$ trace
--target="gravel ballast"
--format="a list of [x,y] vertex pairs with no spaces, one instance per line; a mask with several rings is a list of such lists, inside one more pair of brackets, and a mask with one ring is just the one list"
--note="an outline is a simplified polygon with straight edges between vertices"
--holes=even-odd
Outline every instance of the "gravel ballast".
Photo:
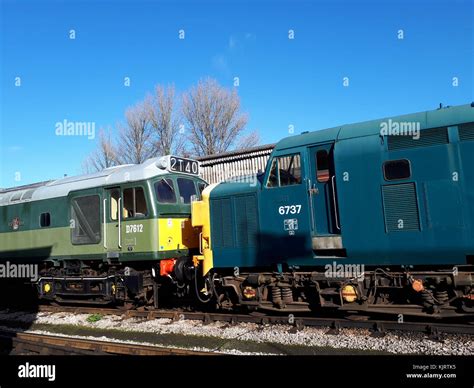
[[20,322],[24,325],[31,323],[30,331],[34,332],[35,328],[44,332],[71,332],[71,328],[84,329],[82,336],[90,334],[95,338],[103,340],[120,340],[127,341],[127,337],[134,342],[159,345],[166,338],[166,346],[172,346],[170,338],[176,340],[177,346],[202,350],[204,348],[232,354],[319,354],[335,354],[374,353],[379,354],[474,355],[474,343],[472,337],[463,335],[446,335],[441,342],[429,340],[423,333],[391,332],[382,337],[371,337],[369,330],[353,329],[342,329],[338,335],[329,335],[326,328],[312,328],[308,327],[296,332],[286,325],[260,325],[252,323],[240,323],[233,326],[223,322],[214,322],[204,326],[202,321],[161,319],[147,320],[136,318],[125,318],[119,315],[104,315],[94,322],[89,321],[90,314],[59,313],[41,312],[32,314],[17,312],[0,311],[0,321]]

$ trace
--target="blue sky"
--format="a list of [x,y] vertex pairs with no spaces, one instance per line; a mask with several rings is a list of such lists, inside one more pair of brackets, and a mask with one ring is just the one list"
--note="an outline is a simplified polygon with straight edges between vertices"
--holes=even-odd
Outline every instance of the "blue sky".
[[[235,76],[240,78],[239,92],[244,110],[249,114],[248,130],[258,130],[263,144],[274,142],[288,135],[288,127],[293,125],[295,133],[386,116],[433,109],[440,103],[456,105],[474,101],[473,2],[464,0],[354,1],[181,1],[22,1],[0,0],[0,70],[1,74],[0,105],[0,188],[81,173],[81,164],[97,143],[85,137],[55,136],[55,124],[64,120],[95,122],[96,128],[112,126],[123,119],[124,110],[141,99],[157,84],[174,83],[178,91],[184,91],[203,77],[214,77],[224,86],[232,87]],[[71,28],[76,32],[75,40],[68,39]],[[130,77],[130,87],[124,86],[124,77]],[[179,30],[184,30],[186,39],[179,39]],[[288,39],[289,29],[294,30],[294,39]],[[344,76],[349,78],[349,86],[343,86]],[[453,86],[453,77],[457,77],[459,86]],[[403,30],[403,39],[398,39],[399,30]]]

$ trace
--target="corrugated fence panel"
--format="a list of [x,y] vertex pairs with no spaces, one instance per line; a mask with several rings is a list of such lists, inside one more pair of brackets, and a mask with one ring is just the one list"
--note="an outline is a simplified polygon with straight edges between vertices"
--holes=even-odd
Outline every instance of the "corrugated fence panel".
[[273,145],[259,147],[258,152],[253,149],[225,154],[221,156],[212,156],[199,158],[201,166],[201,177],[209,183],[219,183],[237,177],[256,174],[264,171],[268,160],[273,149]]

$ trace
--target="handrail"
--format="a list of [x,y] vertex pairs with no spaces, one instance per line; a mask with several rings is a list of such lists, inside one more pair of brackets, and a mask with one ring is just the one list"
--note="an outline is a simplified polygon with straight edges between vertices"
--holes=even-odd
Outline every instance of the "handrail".
[[105,197],[103,200],[103,239],[104,237],[103,245],[106,250],[107,248],[107,228],[106,209],[106,204],[107,200]]
[[203,254],[202,243],[202,237],[203,233],[201,232],[199,235],[199,251],[201,255]]
[[332,191],[334,207],[334,211],[336,226],[336,227],[339,231],[341,229],[339,224],[338,215],[337,203],[336,199],[335,188],[335,174],[331,179],[332,187]]
[[311,222],[311,227],[314,232],[316,232],[316,227],[314,217],[313,197],[313,194],[311,180],[309,179],[307,179],[307,188],[309,199],[310,214]]
[[121,220],[122,212],[121,205],[122,199],[121,196],[118,200],[118,238],[118,246],[121,250],[122,247],[121,242]]

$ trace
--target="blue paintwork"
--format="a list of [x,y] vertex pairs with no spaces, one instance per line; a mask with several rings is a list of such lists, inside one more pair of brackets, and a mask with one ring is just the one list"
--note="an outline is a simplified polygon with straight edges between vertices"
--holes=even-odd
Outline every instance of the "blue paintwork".
[[[225,247],[213,240],[214,267],[249,267],[275,265],[281,263],[299,266],[315,266],[332,263],[335,259],[318,257],[312,249],[311,238],[322,234],[335,235],[340,234],[348,256],[337,260],[346,263],[358,263],[368,265],[436,265],[466,264],[467,256],[474,254],[474,136],[460,140],[458,124],[474,123],[474,107],[465,105],[390,118],[394,122],[418,122],[422,130],[447,127],[447,143],[388,150],[388,137],[380,135],[381,123],[388,122],[388,118],[333,128],[290,137],[280,141],[274,150],[262,182],[267,182],[272,158],[293,153],[301,153],[303,183],[296,185],[268,189],[261,181],[256,185],[245,183],[221,183],[211,193],[211,225],[213,234],[220,231],[231,240]],[[337,191],[337,206],[340,231],[334,228],[334,219],[327,218],[327,206],[316,202],[324,196],[313,197],[313,222],[311,216],[311,206],[307,180],[315,183],[314,150],[332,146],[334,151],[335,184]],[[388,204],[383,201],[383,185],[414,184],[416,192],[414,207],[418,212],[419,230],[404,230],[388,232],[385,218],[389,213]],[[410,160],[412,176],[407,179],[389,182],[385,181],[382,167],[384,162],[399,159]],[[237,228],[235,217],[239,214],[242,223],[242,213],[247,211],[236,205],[235,200],[244,197],[255,202],[255,211],[245,217],[257,227],[252,230],[252,244],[241,245],[246,223]],[[280,215],[279,206],[301,204],[301,213],[294,215]],[[232,207],[230,213],[216,214],[215,201],[228,199]],[[286,218],[297,218],[298,227],[293,236],[283,229]],[[400,199],[399,211],[403,212],[403,200]],[[468,130],[474,133],[474,125]]]

